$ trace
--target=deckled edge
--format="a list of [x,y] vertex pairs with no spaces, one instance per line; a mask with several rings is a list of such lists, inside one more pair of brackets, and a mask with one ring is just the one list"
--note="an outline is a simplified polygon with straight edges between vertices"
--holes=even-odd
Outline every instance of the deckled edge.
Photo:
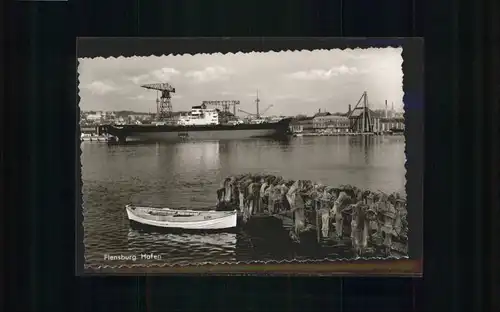
[[[76,208],[75,223],[76,234],[75,237],[75,265],[76,273],[78,274],[81,268],[85,268],[86,262],[86,258],[84,238],[85,234],[84,229],[84,217],[85,219],[83,204],[83,190],[82,163],[81,158],[83,153],[82,149],[80,119],[81,112],[80,105],[80,75],[79,70],[80,62],[77,56],[76,61],[76,124],[76,135],[75,142],[78,156],[76,168],[76,187],[78,195],[75,199]],[[76,47],[78,50],[78,39],[76,42]]]
[[[403,116],[405,124],[404,131],[403,130],[405,141],[404,147],[405,163],[404,161],[405,175],[404,173],[405,179],[404,181],[405,185],[405,196],[407,204],[410,198],[408,190],[408,149],[407,151],[408,136],[407,117],[406,94],[405,90],[406,86],[405,80],[407,79],[407,75],[405,75],[405,49],[403,48],[401,52],[402,63],[401,64],[402,79],[403,97]],[[409,256],[410,244],[410,240],[407,232],[407,253]],[[408,204],[406,208],[407,212],[406,220],[410,226],[408,219],[411,212],[407,210]],[[408,232],[412,230],[408,225]]]
[[161,54],[139,55],[126,56],[90,57],[78,57],[78,59],[86,60],[85,59],[99,60],[116,59],[116,60],[133,58],[166,57],[205,56],[216,56],[233,55],[256,54],[283,53],[302,53],[307,52],[311,53],[316,52],[326,52],[336,50],[340,50],[344,51],[347,50],[352,51],[372,49],[380,50],[384,50],[390,48],[396,49],[400,48],[404,50],[402,45],[389,45],[382,47],[368,47],[362,48],[358,47],[354,48],[341,48],[321,49],[307,50],[309,49],[289,50],[278,50],[242,52],[226,52],[204,53],[179,53]]
[[[382,47],[377,46],[363,47],[358,47],[365,42],[359,40],[359,44],[348,44],[355,47],[345,47],[325,49],[317,49],[277,50],[242,52],[191,53],[152,54],[144,55],[121,56],[97,57],[77,57],[77,103],[78,123],[77,127],[79,155],[79,183],[80,181],[79,190],[80,198],[76,207],[79,211],[81,223],[76,226],[79,232],[76,238],[81,247],[77,251],[76,257],[80,259],[76,262],[83,260],[83,270],[115,269],[154,268],[197,267],[203,266],[230,265],[275,264],[303,264],[326,263],[351,262],[364,261],[374,261],[408,260],[410,256],[392,257],[365,257],[349,258],[299,259],[268,260],[264,261],[257,260],[253,261],[238,261],[232,262],[228,261],[218,262],[202,262],[190,264],[172,264],[166,263],[160,264],[154,263],[148,264],[144,263],[136,264],[102,265],[87,264],[85,253],[84,232],[83,186],[83,182],[81,173],[82,167],[81,159],[82,151],[80,141],[80,135],[81,131],[79,123],[80,119],[80,90],[79,71],[80,59],[118,59],[150,57],[210,55],[235,55],[257,53],[308,52],[340,50],[344,51],[349,50],[386,49],[390,48],[401,49],[403,81],[403,113],[406,121],[406,107],[405,100],[406,96],[405,87],[405,61],[404,57],[405,51],[403,44],[387,44]],[[405,192],[408,199],[407,183],[408,165],[405,160]],[[407,143],[407,130],[405,126],[404,136]],[[407,147],[405,142],[405,156],[407,161]],[[79,250],[84,254],[77,254]]]
[[264,265],[271,264],[295,264],[332,263],[345,262],[366,261],[381,260],[385,261],[398,260],[406,260],[410,258],[407,256],[403,256],[399,257],[369,257],[347,258],[329,259],[331,258],[317,259],[306,259],[302,260],[298,259],[288,260],[289,259],[277,260],[268,260],[264,261],[260,260],[248,261],[241,261],[201,262],[190,264],[173,264],[165,263],[161,264],[157,263],[145,264],[144,263],[138,264],[104,265],[99,265],[85,264],[85,269],[112,269],[135,268],[164,268],[187,267],[195,267],[221,265],[241,265],[264,264]]
[[[402,71],[403,77],[402,81],[403,85],[403,115],[405,123],[404,133],[405,143],[404,147],[405,161],[404,168],[405,166],[405,191],[407,204],[414,200],[413,195],[416,195],[412,192],[409,192],[408,187],[409,180],[408,175],[410,170],[414,176],[415,170],[411,171],[408,159],[408,143],[412,144],[409,134],[410,128],[407,124],[410,120],[408,113],[409,104],[412,100],[407,93],[409,82],[413,77],[409,77],[406,73],[409,71],[412,72],[410,67],[415,64],[408,63],[405,59],[405,55],[409,51],[403,47],[401,54],[402,58]],[[420,202],[417,207],[420,209],[423,215],[423,204],[424,198],[423,187],[422,185],[420,197]],[[412,209],[407,209],[407,220],[410,225],[409,220],[412,219],[411,214],[416,212]],[[410,255],[411,243],[410,235],[408,235],[407,246],[407,254]],[[422,162],[424,161],[424,151],[425,145],[420,146]],[[415,155],[409,157],[411,157],[413,163],[419,162],[419,158]],[[423,217],[420,225],[422,232],[424,227],[423,222]],[[425,103],[422,103],[423,114],[425,114]],[[422,173],[422,178],[419,182],[423,185],[424,173]],[[423,232],[420,241],[423,245]],[[414,231],[416,230],[410,227],[408,231]],[[418,120],[419,122],[424,123],[424,120]],[[422,62],[419,66],[425,66]],[[423,88],[421,92],[426,92]],[[419,135],[424,136],[424,132]],[[425,131],[425,127],[421,128]],[[413,178],[411,174],[409,178]],[[415,119],[410,121],[415,122]],[[424,255],[421,252],[421,257]],[[425,101],[425,98],[421,99]],[[414,164],[415,167],[418,164]],[[413,226],[417,226],[414,223]],[[422,165],[422,170],[424,169]],[[423,246],[421,246],[422,250]]]

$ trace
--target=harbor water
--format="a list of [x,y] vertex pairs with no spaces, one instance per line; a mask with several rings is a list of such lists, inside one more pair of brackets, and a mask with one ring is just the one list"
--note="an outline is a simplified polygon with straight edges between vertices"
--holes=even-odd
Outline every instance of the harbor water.
[[[311,248],[291,243],[286,233],[272,233],[271,237],[239,230],[235,233],[165,233],[147,232],[131,228],[124,208],[126,204],[146,205],[179,209],[214,209],[216,201],[216,192],[223,177],[243,173],[267,173],[282,176],[287,179],[305,179],[333,186],[348,184],[364,189],[405,193],[405,140],[403,136],[329,136],[325,137],[298,137],[287,140],[256,139],[219,141],[187,142],[174,144],[160,143],[113,145],[84,142],[81,146],[85,259],[87,265],[118,265],[126,263],[152,262],[175,264],[192,264],[211,262],[300,259],[347,258],[352,256],[349,248],[341,246],[323,246]],[[155,260],[141,258],[145,253],[160,256]],[[110,263],[109,256],[118,257]]]

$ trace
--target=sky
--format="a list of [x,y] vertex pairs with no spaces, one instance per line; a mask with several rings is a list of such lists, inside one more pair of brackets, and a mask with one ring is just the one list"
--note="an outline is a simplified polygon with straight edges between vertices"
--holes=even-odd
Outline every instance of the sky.
[[174,111],[186,111],[205,100],[240,100],[238,108],[252,113],[256,112],[255,98],[258,90],[260,102],[260,112],[273,105],[266,111],[266,115],[280,115],[291,116],[301,114],[311,115],[319,111],[347,112],[349,103],[354,107],[364,92],[367,91],[370,109],[384,109],[386,99],[390,110],[393,102],[396,110],[403,111],[403,95],[402,48],[372,48],[363,49],[296,51],[224,54],[171,55],[158,57],[79,58],[79,81],[80,107],[83,111],[93,110],[102,110],[107,111],[130,110],[138,112],[156,112],[156,102],[157,92],[141,88],[141,84],[169,82],[176,90],[171,99]]

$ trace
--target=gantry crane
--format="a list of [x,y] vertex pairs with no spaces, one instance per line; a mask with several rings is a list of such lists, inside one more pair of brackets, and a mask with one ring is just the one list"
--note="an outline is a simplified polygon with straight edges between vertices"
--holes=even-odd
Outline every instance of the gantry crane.
[[[203,101],[202,104],[206,105],[210,105],[222,108],[221,110],[225,113],[231,113],[236,116],[236,105],[240,105],[240,101],[234,100],[222,100],[220,101]],[[232,113],[231,110],[231,106],[232,108]]]
[[[371,112],[369,108],[368,96],[365,90],[355,106],[350,112],[348,116],[350,123],[351,131],[363,133],[373,132],[373,125],[371,116]],[[360,115],[354,115],[355,110],[361,111]]]
[[[144,89],[157,90],[157,99],[156,98],[157,108],[157,120],[167,119],[171,118],[173,113],[171,101],[171,93],[175,93],[175,89],[170,84],[166,83],[157,83],[153,84],[149,84],[141,85]],[[161,91],[161,95],[158,94]]]

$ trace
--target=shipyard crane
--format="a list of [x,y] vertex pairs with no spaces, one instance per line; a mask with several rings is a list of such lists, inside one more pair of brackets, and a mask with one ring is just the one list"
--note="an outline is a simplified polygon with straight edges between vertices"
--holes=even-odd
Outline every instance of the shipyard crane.
[[[349,112],[348,116],[350,123],[351,128],[354,132],[358,132],[365,133],[373,131],[373,127],[371,115],[371,112],[368,105],[369,104],[368,100],[368,96],[366,91],[364,91],[361,97],[358,101],[354,108]],[[358,115],[353,115],[356,110],[362,112]]]
[[219,101],[203,101],[202,104],[207,105],[216,106],[217,108],[221,107],[222,108],[222,112],[227,113],[231,113],[231,106],[232,108],[232,114],[236,116],[236,105],[240,105],[240,101],[236,100],[221,100]]
[[[156,98],[157,108],[157,120],[167,119],[171,118],[173,113],[171,101],[171,93],[175,93],[175,89],[170,84],[166,83],[156,83],[154,84],[149,84],[141,85],[142,88],[153,90],[157,90],[157,100]],[[158,94],[161,91],[161,95]]]
[[241,109],[238,109],[238,112],[242,112],[248,115],[253,116],[256,114],[252,113],[251,113]]
[[273,104],[272,104],[267,107],[259,114],[254,113],[250,113],[241,109],[238,109],[239,112],[242,112],[248,115],[255,116],[258,118],[262,116],[264,114],[271,108],[273,107]]
[[275,105],[271,104],[269,106],[264,109],[261,113],[261,114],[265,114],[268,110],[274,106]]
[[237,110],[239,111],[249,115],[254,116],[258,119],[273,106],[272,104],[267,107],[264,111],[260,112],[259,109],[259,105],[260,101],[258,93],[258,89],[257,91],[257,95],[255,100],[256,108],[256,113],[250,113],[240,109]]

